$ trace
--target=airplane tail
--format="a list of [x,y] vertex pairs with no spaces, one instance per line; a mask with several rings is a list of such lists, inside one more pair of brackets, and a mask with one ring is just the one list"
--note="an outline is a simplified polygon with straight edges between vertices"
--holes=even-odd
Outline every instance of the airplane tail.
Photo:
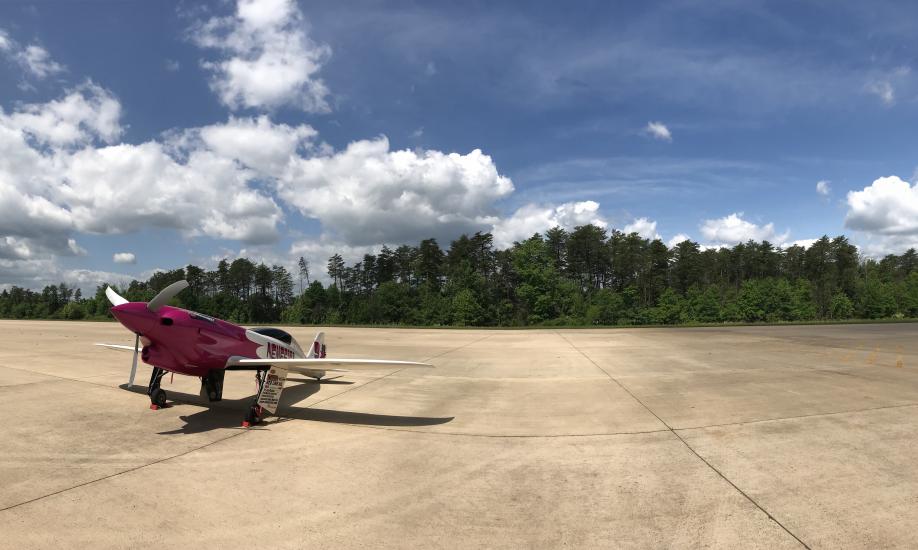
[[307,354],[307,358],[326,358],[326,347],[324,341],[325,335],[323,331],[318,332],[308,353]]

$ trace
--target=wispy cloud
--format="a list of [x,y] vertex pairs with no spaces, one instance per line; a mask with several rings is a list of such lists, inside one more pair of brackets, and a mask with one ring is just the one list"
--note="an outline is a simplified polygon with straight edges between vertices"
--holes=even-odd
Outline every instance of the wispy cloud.
[[874,81],[867,84],[866,89],[869,93],[873,94],[880,98],[883,103],[888,106],[895,104],[895,90],[892,84],[886,80],[880,80],[878,81]]
[[647,123],[646,127],[644,129],[645,133],[651,137],[658,140],[670,142],[672,141],[672,136],[671,132],[667,126],[661,122],[657,121],[652,121]]
[[34,43],[24,46],[13,40],[5,30],[0,29],[0,52],[15,62],[30,76],[40,80],[65,71],[65,66],[53,60],[49,52],[39,44]]
[[748,190],[774,185],[770,176],[770,167],[756,162],[709,158],[637,157],[629,157],[579,158],[535,165],[513,174],[514,183],[533,200],[562,202],[614,196],[619,198],[662,195],[683,197],[703,193],[736,189],[736,180],[741,179]]

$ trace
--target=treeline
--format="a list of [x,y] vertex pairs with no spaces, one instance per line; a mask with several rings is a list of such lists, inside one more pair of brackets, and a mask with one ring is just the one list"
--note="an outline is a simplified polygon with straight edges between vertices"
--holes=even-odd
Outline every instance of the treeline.
[[[310,281],[308,260],[301,258],[295,276],[282,266],[257,264],[243,258],[220,262],[213,272],[194,266],[154,274],[148,281],[134,281],[120,292],[131,301],[146,301],[174,280],[187,279],[191,286],[175,300],[183,307],[241,323],[454,325],[459,326],[603,325],[800,321],[849,319],[918,318],[918,254],[914,249],[878,260],[862,257],[846,237],[821,238],[809,247],[793,246],[781,249],[768,242],[750,241],[730,248],[706,249],[689,240],[669,248],[662,242],[586,224],[569,232],[557,227],[501,250],[495,248],[490,233],[460,236],[445,250],[432,238],[413,246],[385,247],[350,266],[337,253],[326,262],[331,284]],[[93,297],[84,297],[63,284],[48,286],[39,293],[16,287],[0,292],[0,318],[105,318],[110,307],[101,285]]]

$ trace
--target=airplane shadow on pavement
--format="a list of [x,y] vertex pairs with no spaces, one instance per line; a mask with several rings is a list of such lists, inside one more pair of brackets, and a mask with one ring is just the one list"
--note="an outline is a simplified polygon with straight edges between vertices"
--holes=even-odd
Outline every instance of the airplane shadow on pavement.
[[[455,417],[427,417],[375,414],[294,406],[298,403],[319,391],[322,385],[349,385],[354,383],[332,379],[319,381],[299,379],[288,379],[292,384],[286,387],[282,394],[277,416],[269,416],[266,426],[293,419],[322,422],[374,426],[405,427],[413,427],[437,425],[451,422]],[[180,418],[186,423],[182,428],[158,433],[164,435],[200,433],[216,429],[239,428],[243,414],[254,398],[254,394],[240,399],[224,399],[219,402],[211,403],[201,396],[167,389],[168,401],[204,406],[209,408]],[[135,386],[129,389],[125,383],[120,388],[146,396],[146,388],[142,386]]]

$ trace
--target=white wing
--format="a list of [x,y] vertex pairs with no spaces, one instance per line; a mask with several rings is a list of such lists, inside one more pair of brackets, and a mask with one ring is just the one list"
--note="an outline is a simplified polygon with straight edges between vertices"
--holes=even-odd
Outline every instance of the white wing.
[[268,367],[273,366],[293,372],[307,374],[317,371],[330,371],[334,372],[364,370],[374,370],[390,368],[402,368],[415,367],[434,368],[431,364],[417,362],[390,360],[317,358],[309,359],[298,358],[294,359],[269,359],[229,358],[226,367],[237,366],[256,367],[261,366]]

